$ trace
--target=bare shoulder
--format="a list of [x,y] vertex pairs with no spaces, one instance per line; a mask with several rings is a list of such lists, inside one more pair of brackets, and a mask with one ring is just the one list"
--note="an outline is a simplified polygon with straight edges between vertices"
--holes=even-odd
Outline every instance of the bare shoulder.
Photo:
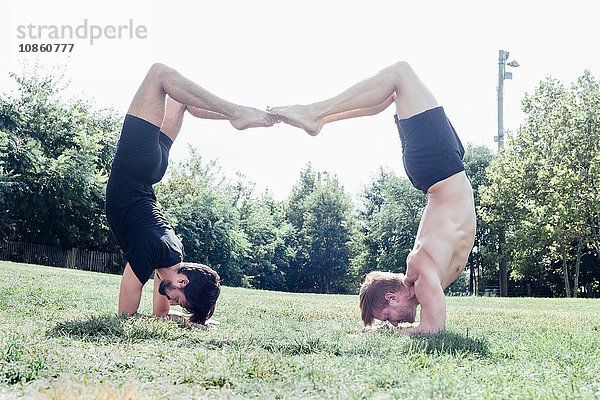
[[406,273],[405,284],[410,285],[423,278],[424,280],[433,279],[437,276],[439,280],[444,268],[448,263],[450,259],[452,249],[447,246],[447,241],[439,239],[436,235],[427,233],[422,230],[420,237],[415,240],[415,247],[410,253],[407,259],[407,269]]
[[420,267],[416,273],[415,286],[419,286],[421,289],[425,289],[427,292],[441,290],[441,281],[439,273],[436,269],[430,268]]

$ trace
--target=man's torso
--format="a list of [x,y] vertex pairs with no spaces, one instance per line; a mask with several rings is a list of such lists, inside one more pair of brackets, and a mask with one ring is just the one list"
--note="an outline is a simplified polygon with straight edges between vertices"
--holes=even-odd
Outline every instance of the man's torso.
[[[476,221],[472,187],[464,171],[463,171],[433,185],[428,192],[428,203],[424,211],[415,241],[413,252],[425,252],[431,261],[431,266],[439,280],[443,290],[457,279],[464,269],[474,242]],[[407,277],[418,273],[420,271],[407,271]]]
[[167,267],[182,262],[183,246],[174,233],[172,228],[156,204],[156,198],[150,185],[144,184],[119,174],[113,173],[110,178],[107,190],[106,209],[107,219],[112,233],[130,265],[141,283],[145,283],[154,269]]

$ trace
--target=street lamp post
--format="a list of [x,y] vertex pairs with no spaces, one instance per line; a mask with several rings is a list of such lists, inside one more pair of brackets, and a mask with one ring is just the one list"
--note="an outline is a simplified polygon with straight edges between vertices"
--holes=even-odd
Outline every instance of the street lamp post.
[[[509,51],[499,50],[498,71],[498,85],[497,89],[498,111],[498,131],[495,140],[498,144],[498,152],[503,147],[504,143],[503,109],[504,87],[504,79],[512,79],[512,72],[508,72],[505,70],[507,65],[511,67],[518,67],[519,63],[515,61],[506,62],[509,56]],[[500,296],[507,296],[508,292],[507,287],[507,261],[502,252],[505,240],[505,234],[503,230],[499,231],[498,246],[498,251],[500,255],[499,272]]]
[[499,151],[504,144],[503,110],[504,88],[504,79],[512,79],[512,72],[506,72],[506,65],[513,67],[518,67],[519,63],[515,61],[506,62],[509,56],[509,51],[499,50],[498,71],[498,84],[497,89],[498,111],[498,133],[494,140],[498,143],[498,149]]

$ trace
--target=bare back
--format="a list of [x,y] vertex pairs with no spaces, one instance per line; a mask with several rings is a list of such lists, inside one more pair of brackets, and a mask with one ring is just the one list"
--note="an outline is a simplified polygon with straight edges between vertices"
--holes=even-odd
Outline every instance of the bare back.
[[[433,185],[427,193],[428,203],[424,211],[414,245],[413,253],[426,253],[430,262],[422,268],[433,269],[443,289],[447,288],[463,271],[474,242],[476,222],[472,187],[464,171],[463,171]],[[416,279],[420,271],[407,271],[407,276],[411,276]]]

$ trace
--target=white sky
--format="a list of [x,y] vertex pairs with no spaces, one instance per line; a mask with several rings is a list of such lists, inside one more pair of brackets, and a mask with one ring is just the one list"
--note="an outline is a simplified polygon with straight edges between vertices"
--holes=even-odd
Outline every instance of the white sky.
[[[515,131],[523,121],[520,102],[526,92],[531,93],[540,81],[551,75],[569,86],[587,68],[600,77],[600,53],[597,49],[600,30],[595,3],[582,0],[560,1],[506,1],[498,2],[456,0],[402,1],[345,1],[305,0],[292,3],[281,1],[107,1],[97,2],[8,0],[8,12],[0,14],[0,91],[9,91],[13,86],[7,72],[21,72],[25,65],[37,64],[42,68],[59,67],[71,81],[70,94],[93,99],[99,108],[112,107],[124,114],[148,67],[154,62],[166,63],[217,95],[237,103],[259,108],[322,100],[400,60],[408,61],[442,104],[465,145],[471,143],[496,148],[493,138],[497,131],[497,105],[496,94],[498,49],[505,49],[522,66],[511,69],[515,79],[505,81],[505,129]],[[227,176],[233,178],[239,170],[262,191],[267,187],[278,200],[286,197],[308,161],[317,169],[336,174],[349,193],[356,196],[381,165],[404,177],[399,139],[393,120],[393,107],[376,116],[339,122],[325,126],[320,135],[312,138],[299,129],[280,124],[274,127],[237,131],[226,122],[199,120],[187,115],[181,134],[172,149],[172,160],[187,158],[187,143],[194,145],[205,159],[217,159]],[[76,43],[72,54],[18,53],[18,45],[37,41],[17,38],[17,25],[81,25],[86,18],[89,25],[120,25],[130,23],[147,26],[147,39],[101,39],[91,46],[85,38],[52,42]]]

